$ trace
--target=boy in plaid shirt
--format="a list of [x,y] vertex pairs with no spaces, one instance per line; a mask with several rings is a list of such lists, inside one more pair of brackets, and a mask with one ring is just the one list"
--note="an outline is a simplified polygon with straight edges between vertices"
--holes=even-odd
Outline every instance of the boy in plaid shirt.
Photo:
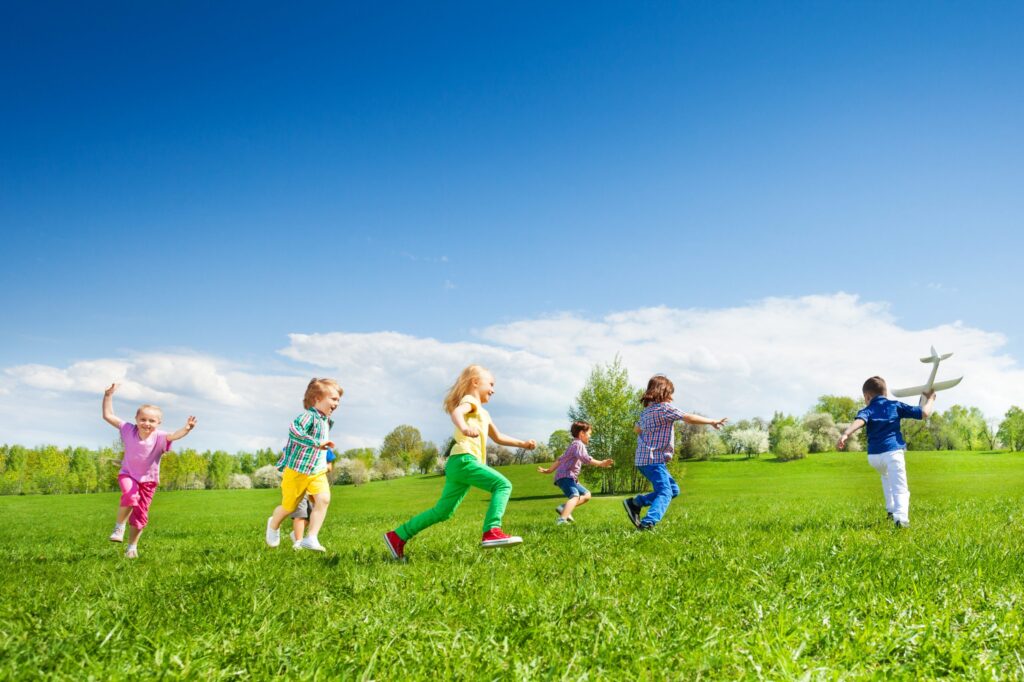
[[330,500],[330,489],[327,477],[326,451],[335,448],[329,433],[333,422],[329,417],[337,408],[343,391],[335,380],[315,378],[308,383],[303,402],[305,409],[291,424],[287,445],[276,465],[283,473],[281,484],[282,501],[267,521],[265,538],[268,546],[277,547],[280,542],[280,525],[297,507],[305,495],[313,497],[313,508],[310,513],[308,535],[297,544],[299,548],[322,552],[326,549],[319,543],[318,532],[324,520]]
[[595,460],[589,454],[586,447],[589,442],[592,428],[587,421],[574,421],[570,430],[574,439],[560,458],[548,468],[538,467],[538,472],[544,474],[555,473],[554,483],[567,497],[566,503],[557,506],[556,511],[559,515],[557,524],[575,523],[572,514],[575,508],[591,500],[591,492],[577,481],[583,464],[591,464],[605,469],[614,465],[613,459]]
[[[692,414],[684,413],[671,405],[675,387],[668,378],[662,375],[656,375],[649,380],[646,391],[641,400],[644,407],[638,424],[635,428],[638,435],[638,444],[635,456],[635,464],[639,470],[652,484],[653,492],[623,500],[627,516],[638,530],[651,530],[662,519],[672,499],[680,494],[679,486],[667,469],[667,463],[674,456],[674,422],[681,421],[691,424],[709,425],[718,430],[726,422],[726,418],[715,420]],[[640,517],[643,507],[650,507],[644,517]]]

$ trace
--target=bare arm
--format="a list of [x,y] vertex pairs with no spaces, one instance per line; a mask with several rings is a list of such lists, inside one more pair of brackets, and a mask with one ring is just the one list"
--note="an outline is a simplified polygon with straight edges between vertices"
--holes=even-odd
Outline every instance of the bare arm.
[[850,436],[860,429],[864,427],[866,423],[863,419],[857,418],[847,428],[840,438],[837,444],[837,448],[841,450],[845,448],[846,443]]
[[450,412],[450,416],[451,420],[456,427],[461,432],[468,437],[474,438],[480,435],[476,429],[469,427],[465,420],[465,415],[472,411],[473,405],[469,403],[460,403],[455,409]]
[[121,419],[117,417],[113,410],[112,401],[112,397],[118,386],[116,383],[112,383],[105,391],[102,403],[102,408],[103,420],[119,430],[124,423]]
[[921,398],[920,405],[921,406],[923,419],[927,419],[934,411],[934,407],[936,396],[936,391],[932,391],[927,394],[923,394]]
[[614,459],[608,458],[604,460],[595,460],[594,463],[595,466],[603,468],[611,468],[614,464]]
[[489,426],[489,436],[491,440],[500,445],[523,448],[529,450],[533,450],[536,446],[536,440],[521,440],[501,433],[492,422]]
[[688,413],[684,415],[683,421],[688,424],[709,425],[719,431],[728,420],[728,418],[717,419],[717,420],[708,418],[698,415]]
[[167,441],[170,442],[178,440],[189,434],[196,424],[196,418],[190,415],[185,426],[172,433],[167,436]]
[[557,466],[557,461],[549,468],[545,468],[542,466],[538,466],[538,472],[544,474],[548,474],[553,473]]

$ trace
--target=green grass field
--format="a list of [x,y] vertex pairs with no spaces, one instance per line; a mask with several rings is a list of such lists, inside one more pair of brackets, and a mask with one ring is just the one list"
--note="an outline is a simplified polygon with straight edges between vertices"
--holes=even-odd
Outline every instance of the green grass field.
[[107,542],[118,497],[111,495],[1,498],[0,678],[126,678],[138,675],[212,679],[283,676],[293,679],[647,679],[1024,678],[1024,561],[1022,555],[1024,460],[1019,454],[915,453],[908,454],[912,529],[899,531],[885,521],[879,481],[862,454],[827,454],[781,465],[770,460],[681,464],[675,472],[684,490],[655,534],[639,534],[627,523],[619,498],[598,498],[577,512],[575,526],[554,526],[558,490],[531,466],[505,468],[515,487],[504,528],[525,538],[524,545],[497,551],[478,548],[485,496],[472,493],[452,521],[429,530],[409,544],[407,564],[391,563],[380,535],[433,501],[442,484],[437,476],[334,489],[334,500],[321,539],[329,551],[324,555],[263,546],[263,525],[278,496],[274,490],[157,492],[138,561],[123,560],[121,546]]

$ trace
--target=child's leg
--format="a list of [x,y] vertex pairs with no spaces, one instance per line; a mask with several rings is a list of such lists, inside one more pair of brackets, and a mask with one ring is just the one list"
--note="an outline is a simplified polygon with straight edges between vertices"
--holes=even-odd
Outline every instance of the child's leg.
[[909,522],[909,506],[910,494],[906,470],[904,451],[898,450],[888,454],[888,480],[893,500],[893,516],[895,521],[905,524]]
[[293,513],[306,493],[310,478],[287,467],[283,474],[281,484],[282,502],[274,510],[269,522],[270,530],[277,531],[284,519]]
[[293,518],[292,523],[294,539],[297,541],[302,539],[304,536],[308,519],[304,518]]
[[125,474],[118,475],[117,481],[122,493],[116,518],[116,523],[123,526],[128,520],[132,512],[133,507],[137,505],[139,500],[139,483],[129,476]]
[[403,541],[407,541],[430,526],[450,518],[468,492],[470,486],[463,478],[463,460],[467,460],[471,457],[459,456],[453,456],[448,459],[445,472],[445,484],[440,497],[434,507],[418,514],[396,529],[396,533]]
[[568,519],[576,507],[580,504],[581,497],[579,495],[575,495],[567,499],[567,500],[563,505],[563,509],[560,515],[561,519]]
[[129,547],[136,545],[143,530],[148,524],[148,513],[157,484],[151,483],[138,483],[138,502],[132,509],[131,515],[129,519]]
[[306,495],[299,503],[296,509],[289,517],[292,521],[292,534],[296,542],[303,538],[308,521],[312,506],[309,495]]
[[494,528],[500,528],[502,519],[512,490],[512,486],[509,480],[494,469],[473,458],[466,465],[464,473],[464,480],[471,485],[491,493],[491,498],[484,521],[483,528],[484,533]]
[[309,520],[308,536],[314,539],[318,537],[318,533],[325,518],[330,501],[330,488],[317,492],[313,498],[313,507],[310,513]]
[[648,511],[643,519],[643,523],[653,525],[658,523],[664,516],[671,500],[679,494],[679,487],[669,473],[666,464],[655,464],[640,467],[641,473],[650,480],[654,489],[651,493],[643,497],[650,500]]
[[890,483],[887,462],[887,457],[884,455],[868,455],[868,464],[878,472],[881,480],[883,495],[886,511],[890,513],[894,512],[894,504],[892,490]]

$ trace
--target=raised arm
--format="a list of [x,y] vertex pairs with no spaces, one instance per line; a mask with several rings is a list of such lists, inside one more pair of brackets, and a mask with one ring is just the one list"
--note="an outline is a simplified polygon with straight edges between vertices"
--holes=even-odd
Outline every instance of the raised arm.
[[857,431],[865,426],[866,422],[862,419],[858,418],[853,421],[847,428],[838,441],[837,446],[840,450],[844,449],[848,438]]
[[922,412],[922,418],[927,419],[934,411],[934,407],[936,396],[936,391],[932,391],[927,394],[923,394],[920,400],[920,405]]
[[102,411],[103,419],[112,426],[118,429],[124,424],[123,420],[117,417],[113,410],[112,401],[112,397],[118,386],[116,383],[112,383],[105,391],[102,403]]
[[167,441],[170,442],[178,440],[189,434],[196,424],[196,417],[189,415],[186,425],[167,436]]
[[536,440],[522,440],[511,437],[501,433],[492,422],[489,426],[489,436],[491,440],[498,444],[513,447],[517,447],[532,450],[536,447]]
[[728,418],[714,419],[709,418],[699,415],[686,413],[683,417],[683,421],[688,424],[709,425],[719,431],[728,420]]

